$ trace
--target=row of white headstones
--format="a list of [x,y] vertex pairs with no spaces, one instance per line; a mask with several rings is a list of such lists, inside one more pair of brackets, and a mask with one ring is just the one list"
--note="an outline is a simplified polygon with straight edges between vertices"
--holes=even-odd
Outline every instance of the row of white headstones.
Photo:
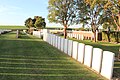
[[12,30],[0,30],[0,34],[3,34],[7,32],[10,32]]
[[[111,52],[107,51],[103,51],[102,49],[96,48],[91,47],[93,46],[82,44],[84,43],[79,43],[75,41],[70,40],[62,38],[53,34],[47,33],[46,29],[44,32],[43,30],[43,40],[47,42],[58,49],[71,57],[80,62],[80,63],[85,65],[97,73],[107,78],[108,79],[112,79],[113,71],[114,62],[114,58],[115,54]],[[36,35],[38,35],[37,33]]]
[[79,34],[69,33],[67,33],[67,36],[70,38],[75,38],[79,40],[84,40],[85,38],[85,37],[89,40],[93,40],[94,37],[92,36],[85,36],[82,34],[83,35]]

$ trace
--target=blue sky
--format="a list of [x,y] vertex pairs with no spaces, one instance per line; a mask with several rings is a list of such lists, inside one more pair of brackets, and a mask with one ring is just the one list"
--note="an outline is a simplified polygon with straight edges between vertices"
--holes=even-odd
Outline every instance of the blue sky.
[[24,21],[28,18],[30,17],[33,18],[35,16],[41,16],[45,18],[46,18],[47,27],[48,26],[52,26],[55,24],[51,24],[47,23],[50,21],[47,20],[48,10],[47,11],[48,4],[48,0],[0,0],[0,25],[24,25]]
[[[46,20],[47,25],[46,26],[50,27],[54,26],[52,27],[58,27],[56,26],[60,27],[61,26],[60,24],[50,23],[49,22],[47,18],[48,14],[48,8],[47,10],[48,5],[48,1],[50,0],[0,0],[0,25],[24,25],[24,21],[28,18],[30,18],[28,17],[34,18],[34,16],[41,16],[45,18]],[[79,27],[79,25],[77,26],[78,25],[74,25],[74,27]]]

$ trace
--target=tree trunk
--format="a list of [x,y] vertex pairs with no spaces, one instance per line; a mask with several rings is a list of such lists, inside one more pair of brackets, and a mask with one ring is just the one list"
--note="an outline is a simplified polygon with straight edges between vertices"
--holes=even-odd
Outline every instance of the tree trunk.
[[94,42],[96,42],[96,31],[94,31]]
[[108,41],[109,43],[110,41],[110,33],[107,33]]
[[67,26],[64,26],[64,37],[66,40],[67,34]]
[[115,42],[119,43],[119,32],[118,31],[116,32],[117,36],[117,41]]
[[119,26],[117,26],[117,30],[120,31],[120,10],[118,16]]
[[94,23],[92,23],[92,31],[94,34],[94,42],[96,42],[96,28]]

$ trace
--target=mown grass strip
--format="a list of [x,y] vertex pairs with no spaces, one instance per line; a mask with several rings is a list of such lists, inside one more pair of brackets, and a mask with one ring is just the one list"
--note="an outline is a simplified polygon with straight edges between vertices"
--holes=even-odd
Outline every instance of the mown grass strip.
[[[49,76],[47,77],[51,76],[54,77],[62,76],[60,77],[64,76],[68,77],[66,76],[72,76],[70,77],[75,76],[77,76],[75,77],[80,76],[84,76],[84,74],[79,75],[81,74],[31,74],[19,73],[0,73],[0,75],[15,76]],[[90,76],[90,74],[86,74],[86,76]]]
[[16,62],[11,62],[13,63],[9,62],[0,62],[0,64],[5,64],[10,65],[8,64],[13,65],[11,64],[20,65],[31,65],[35,66],[33,65],[38,66],[44,66],[42,65],[51,66],[77,66],[77,64],[64,64],[66,65],[62,64],[41,64],[31,63],[19,62],[20,63]]
[[[56,61],[60,62],[58,61],[66,62],[66,60],[45,60],[41,59],[43,60],[39,59],[22,59],[10,58],[0,58],[0,60],[10,60],[23,61],[38,61],[36,62],[41,61],[52,62],[50,61],[54,62],[58,62]],[[71,61],[70,59],[69,62]]]
[[0,67],[0,69],[10,69],[23,70],[45,70],[49,71],[47,70],[52,71],[50,70],[55,71],[61,71],[59,70],[64,71],[77,71],[81,70],[82,72],[82,69],[65,69],[61,68],[57,69],[49,68],[30,68],[18,67]]
[[23,58],[27,59],[25,58],[30,59],[53,59],[51,60],[56,59],[54,60],[58,59],[62,60],[60,59],[64,60],[72,59],[69,57],[56,57],[58,56],[54,57],[46,57],[36,56],[32,56],[26,55],[28,56],[20,55],[11,55],[7,54],[9,55],[0,55],[0,58]]

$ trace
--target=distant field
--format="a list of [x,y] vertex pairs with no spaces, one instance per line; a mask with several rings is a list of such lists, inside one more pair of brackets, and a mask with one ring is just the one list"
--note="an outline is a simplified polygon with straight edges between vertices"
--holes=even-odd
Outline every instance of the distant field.
[[0,24],[0,29],[28,29],[24,26],[1,26]]

